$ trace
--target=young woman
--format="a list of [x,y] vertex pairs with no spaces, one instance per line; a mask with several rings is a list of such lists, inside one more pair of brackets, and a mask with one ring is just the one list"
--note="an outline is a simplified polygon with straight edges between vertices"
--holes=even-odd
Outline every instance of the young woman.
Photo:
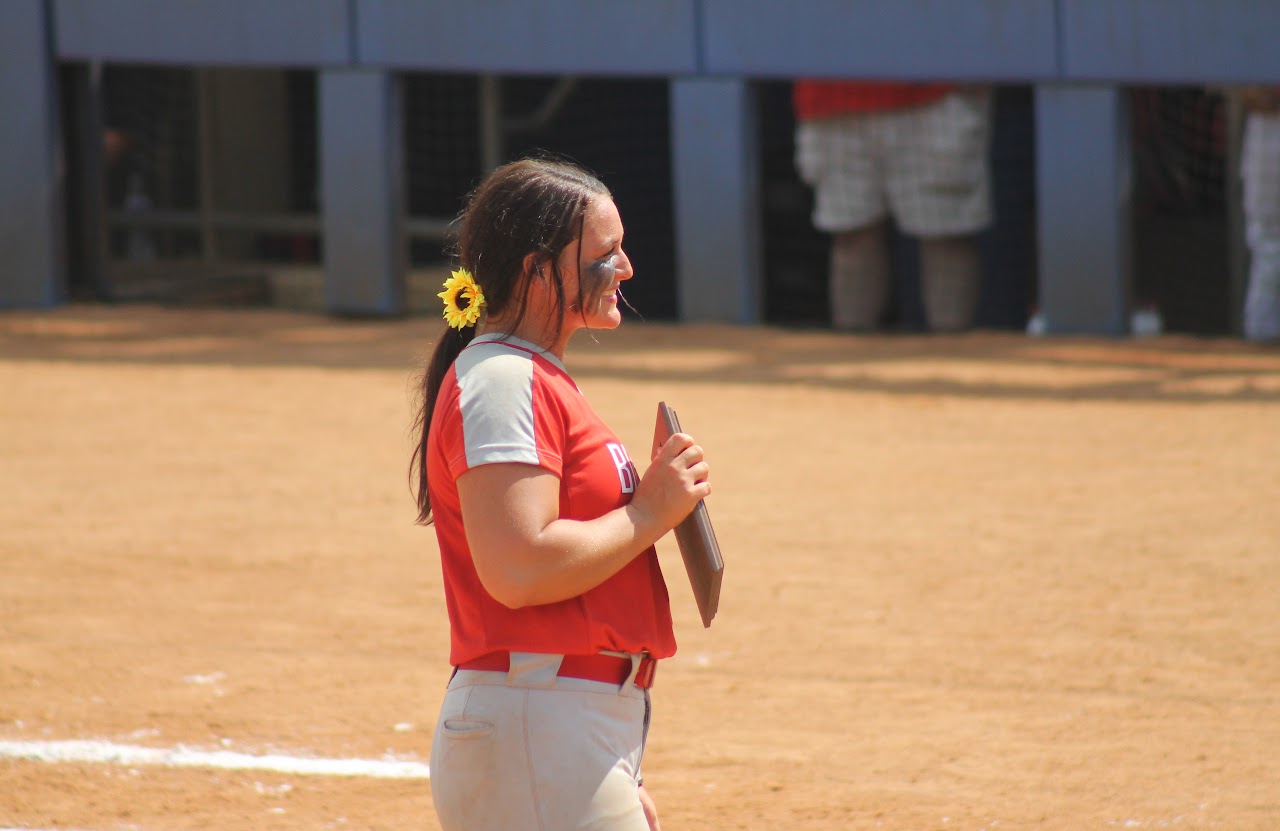
[[445,831],[608,829],[643,831],[658,828],[656,810],[642,785],[640,765],[649,719],[649,692],[656,662],[676,651],[668,599],[654,544],[711,492],[702,449],[683,433],[652,449],[649,468],[641,478],[620,441],[592,408],[563,365],[566,346],[580,329],[611,329],[620,325],[620,285],[634,275],[622,246],[623,226],[609,191],[596,178],[570,164],[528,158],[496,169],[472,192],[461,219],[457,253],[460,264],[441,293],[450,327],[435,348],[423,380],[419,443],[414,458],[420,523],[434,523],[441,553],[454,671],[437,725],[431,754],[432,798]]

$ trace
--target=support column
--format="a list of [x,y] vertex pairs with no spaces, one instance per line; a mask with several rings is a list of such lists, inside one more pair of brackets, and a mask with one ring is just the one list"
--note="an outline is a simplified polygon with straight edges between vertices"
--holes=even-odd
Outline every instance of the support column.
[[1039,306],[1048,334],[1095,334],[1118,335],[1127,333],[1132,277],[1132,184],[1129,110],[1126,94],[1116,87],[1043,85],[1036,88],[1036,146]]
[[5,125],[0,131],[0,308],[51,307],[63,301],[66,295],[64,259],[59,115],[57,105],[57,78],[52,56],[48,9],[45,0],[8,0],[0,5],[0,109]]
[[405,312],[406,250],[404,232],[402,101],[399,78],[386,71],[332,68],[319,71],[320,145],[326,309],[334,313],[391,315]]
[[750,84],[741,78],[678,79],[671,82],[671,121],[675,211],[678,314],[682,321],[758,322],[761,318],[762,272],[760,173],[755,102]]

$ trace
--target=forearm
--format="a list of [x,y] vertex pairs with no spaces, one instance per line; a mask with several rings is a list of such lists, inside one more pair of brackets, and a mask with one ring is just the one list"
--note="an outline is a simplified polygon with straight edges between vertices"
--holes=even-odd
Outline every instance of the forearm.
[[[668,528],[636,506],[628,504],[589,521],[556,518],[520,545],[507,548],[499,562],[473,549],[473,555],[481,581],[496,600],[512,608],[552,603],[578,596],[603,583],[665,534]],[[494,562],[493,567],[482,567],[487,562]]]
[[511,464],[484,465],[466,472],[457,481],[470,555],[481,583],[494,599],[511,608],[551,603],[575,597],[603,583],[682,520],[710,490],[700,449],[683,433],[670,438],[639,483],[629,503],[588,521],[560,517],[560,479],[536,467]]

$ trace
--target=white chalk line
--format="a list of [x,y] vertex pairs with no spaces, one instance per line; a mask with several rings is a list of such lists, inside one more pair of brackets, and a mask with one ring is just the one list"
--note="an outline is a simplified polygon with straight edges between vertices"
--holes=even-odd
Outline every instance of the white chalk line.
[[277,754],[257,755],[223,750],[209,751],[180,746],[166,749],[91,740],[35,741],[0,740],[0,758],[56,763],[115,764],[125,766],[156,766],[172,768],[194,768],[265,771],[312,776],[339,776],[390,779],[429,779],[429,766],[421,762],[394,760],[323,758],[308,758]]

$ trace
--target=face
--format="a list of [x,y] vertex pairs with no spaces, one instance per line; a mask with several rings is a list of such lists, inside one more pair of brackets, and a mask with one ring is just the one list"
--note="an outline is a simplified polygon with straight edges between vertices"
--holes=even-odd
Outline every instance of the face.
[[[622,318],[618,306],[620,298],[619,288],[622,282],[631,279],[634,273],[630,261],[622,249],[623,225],[613,200],[598,196],[588,204],[585,212],[581,245],[571,244],[561,253],[558,265],[564,280],[566,301],[571,307],[565,317],[566,328],[612,329],[620,325]],[[580,285],[583,293],[582,310],[576,308]]]

